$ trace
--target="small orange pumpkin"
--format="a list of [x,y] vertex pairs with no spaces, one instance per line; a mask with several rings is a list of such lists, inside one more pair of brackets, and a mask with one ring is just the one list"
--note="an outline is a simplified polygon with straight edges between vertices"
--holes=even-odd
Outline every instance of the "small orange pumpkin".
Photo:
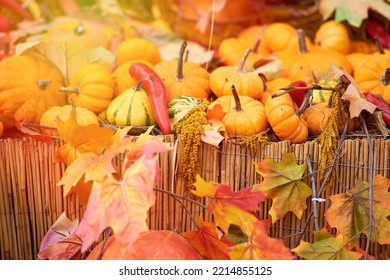
[[277,137],[281,140],[288,140],[295,144],[299,143],[303,143],[307,140],[308,136],[308,126],[305,119],[304,115],[296,112],[295,108],[296,106],[291,97],[290,94],[286,93],[272,98],[267,98],[265,105],[265,110],[267,118],[272,129]]
[[276,56],[283,61],[282,75],[294,81],[298,80],[302,80],[309,84],[314,82],[312,73],[321,74],[325,74],[331,65],[334,65],[338,67],[343,68],[346,72],[351,73],[352,69],[351,65],[345,56],[333,50],[326,50],[318,47],[308,50],[304,40],[305,34],[302,29],[298,29],[297,33],[299,40],[299,51],[291,50],[280,51]]
[[209,74],[207,70],[198,64],[191,61],[184,61],[184,53],[188,42],[184,41],[180,50],[179,57],[168,61],[162,61],[154,66],[154,70],[162,80],[167,90],[167,101],[169,101],[176,97],[183,96],[189,96],[197,98],[208,98],[210,91]]
[[127,61],[138,60],[142,59],[147,61],[154,65],[154,64],[159,63],[162,59],[159,49],[157,45],[143,38],[138,37],[134,37],[125,40],[120,43],[117,48],[116,53],[117,60],[117,64],[121,64]]
[[262,79],[254,72],[247,72],[245,69],[245,63],[248,56],[251,50],[247,48],[247,50],[240,62],[237,66],[221,66],[212,71],[210,75],[210,87],[213,93],[218,97],[226,95],[231,96],[232,94],[232,86],[234,85],[239,95],[248,96],[260,101],[262,94],[264,91],[264,84]]
[[278,77],[280,78],[276,78],[265,83],[265,90],[263,94],[262,93],[261,101],[264,105],[269,96],[270,96],[274,93],[281,89],[281,88],[289,86],[292,82],[290,79],[282,77]]
[[232,89],[232,95],[228,96],[221,96],[211,103],[208,108],[211,109],[217,104],[221,105],[224,112],[226,113],[222,121],[226,129],[226,132],[230,135],[246,136],[256,134],[267,129],[269,126],[265,113],[264,105],[259,101],[247,96],[239,96],[233,84]]
[[328,49],[337,51],[343,54],[349,53],[351,46],[350,39],[347,27],[342,23],[335,20],[330,20],[321,24],[317,30],[315,34],[314,43],[324,49]]

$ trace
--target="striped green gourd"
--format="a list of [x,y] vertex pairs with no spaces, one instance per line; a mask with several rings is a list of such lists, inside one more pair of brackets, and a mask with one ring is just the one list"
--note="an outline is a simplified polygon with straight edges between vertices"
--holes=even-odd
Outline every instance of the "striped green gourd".
[[141,88],[141,84],[143,80],[140,80],[135,87],[127,89],[121,94],[114,98],[108,106],[106,112],[106,117],[108,122],[115,125],[122,126],[151,126],[157,124],[155,117],[148,94],[145,90]]

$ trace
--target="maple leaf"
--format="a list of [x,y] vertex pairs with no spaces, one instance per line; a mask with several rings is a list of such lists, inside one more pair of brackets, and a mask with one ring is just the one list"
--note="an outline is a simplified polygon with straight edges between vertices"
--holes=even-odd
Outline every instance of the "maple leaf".
[[109,174],[101,181],[94,181],[87,207],[79,226],[75,232],[83,240],[82,251],[86,251],[90,246],[94,242],[98,239],[100,234],[108,227],[112,228],[117,240],[130,248],[132,243],[136,240],[140,233],[148,230],[148,226],[146,222],[149,208],[154,205],[155,199],[153,190],[158,171],[156,158],[151,159],[147,159],[143,156],[126,169],[122,179],[118,180]]
[[390,17],[390,6],[384,1],[360,0],[321,0],[320,2],[319,11],[325,20],[328,19],[335,11],[335,20],[340,21],[346,21],[350,24],[356,27],[360,27],[364,19],[368,18],[368,13],[369,9],[374,10],[388,18]]
[[210,198],[207,208],[214,216],[216,225],[220,227],[223,232],[227,234],[230,224],[237,224],[241,219],[254,220],[258,219],[251,213],[248,211],[258,210],[260,202],[265,200],[265,196],[259,192],[253,192],[248,187],[236,192],[232,191],[230,186],[222,184],[207,183],[197,174],[196,181],[194,184],[195,188],[192,192],[199,197],[206,197]]
[[375,105],[368,101],[367,101],[358,85],[352,76],[345,71],[333,65],[329,67],[326,76],[326,80],[333,80],[331,79],[338,80],[342,76],[348,79],[350,83],[345,91],[342,95],[342,99],[349,101],[349,110],[351,118],[358,117],[363,109],[372,114],[375,111],[376,107]]
[[310,260],[357,260],[361,258],[362,254],[358,252],[348,250],[345,246],[343,236],[340,234],[335,237],[331,236],[324,238],[312,244],[304,241],[301,241],[299,246],[291,250],[294,252],[300,257]]
[[248,236],[248,241],[231,247],[227,249],[228,253],[232,260],[289,260],[294,259],[289,249],[284,245],[283,241],[278,239],[272,238],[267,235],[268,231],[267,225],[270,225],[266,221],[258,220],[249,220],[241,219],[239,225],[244,233]]
[[225,238],[213,223],[209,223],[204,221],[200,216],[197,220],[199,227],[197,230],[184,232],[182,234],[187,240],[191,245],[194,248],[204,257],[211,260],[218,260],[231,259],[225,251],[228,247],[233,245],[234,243]]
[[74,219],[73,221],[71,220],[67,217],[65,212],[63,212],[46,233],[40,244],[40,251],[41,251],[46,247],[51,245],[57,242],[70,235],[74,230],[77,226],[79,222],[78,218]]
[[209,120],[217,120],[222,121],[226,114],[227,113],[223,111],[223,108],[221,104],[217,104],[211,109],[207,109],[206,115],[206,119]]
[[52,62],[60,71],[64,75],[65,80],[69,80],[79,67],[82,65],[90,63],[98,63],[109,68],[113,66],[115,61],[115,56],[108,50],[103,47],[100,47],[92,49],[85,47],[76,39],[71,40],[66,32],[60,31],[56,32],[52,32],[45,43],[40,41],[34,42],[21,43],[16,46],[16,54],[26,53],[30,53],[34,55],[42,56]]
[[201,136],[201,140],[206,143],[210,144],[216,147],[218,147],[221,141],[222,141],[226,138],[220,133],[221,126],[219,124],[217,125],[211,125],[209,122],[207,125],[203,125],[203,132]]
[[[325,213],[326,220],[331,227],[337,228],[337,232],[346,238],[351,239],[351,243],[355,244],[359,244],[359,233],[363,233],[367,234],[370,226],[370,216],[369,193],[368,183],[358,180],[355,186],[346,193],[341,193],[330,197],[332,203]],[[390,215],[390,180],[378,174],[373,180],[373,199],[372,203],[373,215],[373,220],[370,237],[373,242],[377,241],[381,244],[390,244],[390,222],[388,218]]]
[[38,253],[38,258],[42,260],[58,260],[81,259],[81,250],[82,242],[78,236],[72,233],[59,241],[50,245],[46,247]]
[[4,128],[3,137],[11,138],[15,138],[19,136],[24,136],[26,135],[34,138],[46,143],[51,144],[52,140],[50,136],[42,134],[39,128],[34,124],[29,123],[27,119],[16,119],[13,115],[4,113],[0,113],[0,122],[3,122]]
[[259,191],[265,194],[267,197],[272,199],[272,205],[269,212],[272,218],[272,223],[281,218],[289,211],[292,211],[299,219],[302,217],[303,211],[307,208],[306,201],[307,197],[312,194],[311,188],[301,181],[303,175],[306,169],[306,164],[297,165],[294,153],[283,153],[281,162],[277,162],[271,159],[267,158],[259,163],[255,163],[257,173],[264,177],[264,181],[259,184],[255,184],[253,187],[253,191]]

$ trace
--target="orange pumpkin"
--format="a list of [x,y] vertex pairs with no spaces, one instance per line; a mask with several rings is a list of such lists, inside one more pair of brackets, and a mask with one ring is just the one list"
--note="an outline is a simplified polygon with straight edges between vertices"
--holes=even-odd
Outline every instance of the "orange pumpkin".
[[176,232],[167,230],[150,230],[139,235],[132,245],[131,250],[126,248],[115,236],[110,236],[107,241],[99,243],[90,253],[87,258],[89,260],[96,260],[101,253],[101,260],[199,260],[203,259],[199,253],[190,245],[186,239]]
[[162,60],[161,54],[157,45],[143,38],[138,37],[135,37],[124,40],[118,46],[116,50],[117,64],[121,64],[127,61],[138,60],[145,60],[149,62],[154,65]]
[[212,92],[218,97],[226,95],[231,96],[232,94],[232,86],[235,86],[239,95],[249,96],[257,100],[261,100],[262,93],[264,92],[264,85],[263,81],[257,74],[253,72],[249,72],[245,70],[245,61],[251,50],[247,48],[247,51],[244,55],[240,62],[238,66],[221,66],[212,71],[210,75],[210,87]]
[[232,89],[232,95],[228,96],[221,96],[211,103],[208,108],[211,109],[218,104],[222,106],[223,111],[226,113],[222,121],[226,129],[226,132],[230,135],[246,136],[256,134],[267,129],[269,126],[265,113],[264,105],[259,101],[247,96],[239,96],[233,84]]
[[322,72],[324,75],[332,64],[338,67],[343,68],[346,72],[351,73],[352,69],[351,65],[345,56],[335,51],[322,49],[318,47],[310,50],[307,49],[304,38],[305,38],[303,29],[298,29],[297,33],[299,40],[299,51],[287,50],[278,53],[277,57],[283,61],[282,75],[294,81],[298,80],[302,80],[309,84],[314,82],[312,73],[321,74]]
[[265,83],[265,90],[263,94],[262,93],[261,101],[264,105],[269,96],[270,96],[281,88],[289,86],[292,82],[290,79],[282,77],[278,77],[280,78],[276,78]]
[[342,23],[335,20],[330,20],[321,24],[317,30],[315,34],[314,43],[324,49],[328,49],[336,51],[341,53],[346,54],[350,52],[351,46],[350,39],[347,27]]
[[0,122],[0,138],[3,134],[3,130],[4,130],[3,124],[4,123]]
[[[289,24],[284,22],[275,22],[268,25],[262,37],[261,43],[262,47],[266,49],[271,53],[276,53],[285,50],[289,49],[297,51],[299,44],[298,39],[296,34],[297,32],[296,28]],[[304,36],[305,38],[305,43],[307,48],[311,50],[312,44],[308,37]]]
[[64,80],[63,76],[56,66],[47,60],[41,57],[35,56],[31,54],[24,54],[17,56],[5,57],[0,63],[0,112],[6,112],[12,114],[16,117],[27,118],[29,122],[38,124],[41,116],[46,110],[53,106],[62,106],[66,104],[66,94],[59,92],[60,87],[64,85]]
[[189,96],[197,98],[208,98],[210,91],[209,74],[207,70],[198,64],[191,61],[184,61],[184,55],[187,44],[184,40],[182,45],[178,59],[173,59],[169,61],[162,61],[154,66],[154,70],[162,80],[167,90],[167,101],[169,101],[176,97],[183,96]]
[[390,102],[390,52],[382,49],[378,52],[370,55],[360,62],[354,74],[354,78],[363,92],[370,91],[383,97],[385,101]]
[[266,99],[265,108],[266,116],[272,129],[277,137],[281,140],[288,140],[295,144],[299,143],[303,143],[307,140],[308,136],[308,126],[306,122],[303,114],[297,114],[295,110],[296,106],[291,97],[290,94],[285,94],[275,97]]
[[[321,102],[323,103],[318,103],[311,106],[306,109],[303,113],[305,117],[307,124],[308,124],[309,134],[313,136],[319,136],[325,128],[328,122],[330,116],[334,110],[334,107],[330,106],[328,102]],[[355,130],[357,126],[357,119],[353,118],[348,121],[347,133]],[[340,134],[343,132],[345,124],[343,124],[338,126],[338,130]],[[345,116],[348,117],[348,112],[345,112]]]
[[354,52],[370,54],[373,53],[377,51],[377,47],[376,46],[373,42],[361,40],[351,40],[350,43],[350,52],[352,53]]

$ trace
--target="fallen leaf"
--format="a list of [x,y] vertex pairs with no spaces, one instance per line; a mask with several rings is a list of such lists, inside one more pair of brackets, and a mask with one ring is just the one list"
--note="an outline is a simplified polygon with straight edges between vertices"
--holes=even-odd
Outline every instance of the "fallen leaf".
[[329,225],[336,228],[338,234],[342,234],[345,238],[350,239],[352,244],[359,245],[360,233],[367,234],[369,229],[371,229],[370,239],[374,242],[378,242],[381,244],[390,244],[390,222],[388,217],[390,216],[390,179],[386,178],[381,175],[376,175],[373,180],[373,197],[372,204],[373,216],[371,228],[370,227],[370,217],[369,192],[368,183],[361,180],[357,181],[356,186],[352,187],[348,192],[334,195],[330,197],[332,203],[325,213],[326,220]]
[[304,241],[301,241],[299,246],[291,250],[294,252],[300,257],[309,260],[357,260],[361,258],[362,254],[358,252],[352,251],[345,248],[344,239],[341,234],[335,237],[331,236],[327,238],[322,239],[312,244]]
[[267,235],[268,231],[267,226],[267,222],[262,220],[250,221],[242,219],[239,225],[243,231],[248,237],[248,241],[231,247],[227,249],[228,252],[232,260],[292,260],[293,257],[289,249],[284,245],[283,240],[272,238]]
[[46,247],[38,253],[38,259],[45,260],[77,260],[81,259],[81,250],[82,242],[78,236],[72,233],[61,240],[51,245]]
[[230,258],[226,252],[226,249],[234,244],[234,243],[225,238],[222,234],[213,223],[205,222],[200,216],[197,220],[199,227],[197,230],[189,231],[182,233],[182,237],[183,235],[191,245],[194,248],[204,257],[211,260],[226,260]]
[[302,217],[303,211],[307,208],[306,201],[307,197],[312,194],[312,189],[302,181],[302,177],[306,169],[306,164],[297,165],[294,153],[283,153],[281,162],[277,162],[271,159],[267,158],[260,162],[255,164],[257,173],[264,177],[263,182],[253,185],[253,191],[259,191],[265,194],[267,197],[272,199],[272,205],[269,212],[272,218],[272,223],[281,218],[289,211],[292,211],[299,219]]
[[220,142],[224,140],[225,138],[220,132],[221,125],[213,125],[213,127],[210,123],[206,125],[203,125],[203,132],[201,136],[201,140],[206,143],[207,143],[216,147],[219,147]]
[[217,120],[222,121],[226,114],[227,113],[223,111],[223,108],[221,104],[217,104],[210,109],[207,109],[206,115],[206,119],[210,121],[211,120]]

